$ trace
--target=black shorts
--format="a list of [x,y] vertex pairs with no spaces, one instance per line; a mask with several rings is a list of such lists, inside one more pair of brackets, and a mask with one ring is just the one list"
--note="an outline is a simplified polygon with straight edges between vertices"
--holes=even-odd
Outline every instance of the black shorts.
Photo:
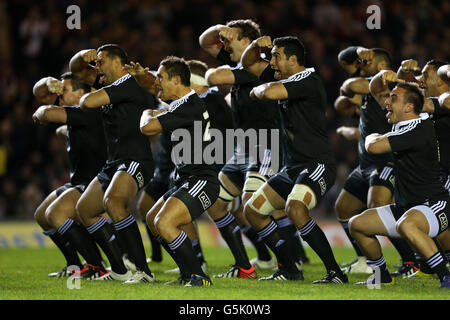
[[375,186],[384,186],[390,190],[392,194],[394,193],[395,179],[394,173],[393,169],[392,164],[386,164],[384,165],[372,166],[361,170],[360,166],[356,167],[350,174],[346,180],[343,188],[350,193],[356,197],[364,203],[367,203],[367,197],[369,188]]
[[440,173],[441,180],[444,186],[444,187],[449,193],[450,195],[450,170],[446,169],[441,169],[441,175]]
[[112,163],[108,163],[105,165],[97,176],[97,178],[101,184],[104,191],[106,191],[113,178],[114,174],[119,171],[124,171],[131,175],[136,182],[139,190],[144,187],[146,183],[148,183],[153,175],[153,163],[149,161],[138,162],[131,160],[120,160]]
[[[224,174],[237,186],[241,189],[244,187],[247,172],[257,172],[260,174],[269,178],[278,172],[278,168],[272,168],[271,166],[273,162],[272,159],[273,155],[270,149],[264,149],[264,155],[261,160],[260,157],[255,158],[248,155],[249,154],[241,155],[235,153],[231,159],[225,164],[221,171]],[[281,157],[282,156],[278,155],[278,160],[279,166],[281,161]]]
[[156,172],[148,184],[144,187],[144,192],[148,194],[152,199],[156,201],[164,195],[168,190],[174,186],[175,182],[175,175],[176,171],[174,170],[168,173],[166,172]]
[[57,189],[56,190],[56,194],[58,198],[63,192],[64,192],[69,189],[71,189],[73,188],[77,190],[82,194],[86,188],[87,186],[87,184],[82,184],[74,185],[71,183],[67,183]]
[[197,218],[212,205],[214,204],[218,197],[220,188],[218,180],[213,178],[206,178],[190,176],[190,177],[178,179],[173,187],[163,195],[165,201],[171,197],[174,197],[180,200],[186,205],[193,221]]
[[286,166],[277,174],[271,178],[267,182],[282,198],[286,200],[291,192],[294,185],[303,184],[311,188],[315,194],[317,203],[334,184],[336,177],[336,168],[334,164],[326,164],[314,162],[304,164],[300,164],[293,166]]

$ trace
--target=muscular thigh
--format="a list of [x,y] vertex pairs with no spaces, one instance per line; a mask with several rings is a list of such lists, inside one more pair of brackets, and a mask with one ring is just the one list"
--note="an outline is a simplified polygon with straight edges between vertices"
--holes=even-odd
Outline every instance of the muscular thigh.
[[63,192],[56,200],[51,203],[46,212],[47,214],[47,220],[51,223],[54,228],[59,228],[68,218],[78,220],[76,214],[76,205],[81,196],[80,191],[75,188],[70,188]]
[[121,199],[127,207],[132,203],[138,191],[138,187],[134,179],[131,175],[124,171],[117,171],[114,175],[112,180],[105,193],[104,199],[112,198]]
[[101,215],[104,211],[103,202],[104,192],[101,184],[98,179],[99,178],[94,178],[81,196],[76,205],[77,213],[82,221],[85,218],[92,218]]

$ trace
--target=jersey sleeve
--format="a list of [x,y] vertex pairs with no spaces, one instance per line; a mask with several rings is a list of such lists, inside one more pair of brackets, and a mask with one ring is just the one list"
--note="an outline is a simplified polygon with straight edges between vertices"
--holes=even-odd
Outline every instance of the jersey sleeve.
[[65,110],[67,115],[67,119],[66,124],[74,126],[87,126],[87,113],[91,111],[82,111],[79,107],[75,106],[63,106],[64,110]]
[[260,76],[260,80],[265,83],[275,81],[275,80],[274,76],[275,72],[271,67],[269,63],[266,68],[264,70]]
[[181,105],[173,109],[159,115],[157,117],[164,131],[172,131],[176,129],[185,127],[192,126],[194,121],[196,120],[194,116],[196,114],[192,110],[188,110],[189,106],[186,104],[181,104]]
[[312,93],[317,91],[319,83],[313,80],[313,72],[309,70],[305,70],[305,71],[298,74],[292,76],[287,79],[279,81],[285,86],[288,93],[288,99],[297,99],[304,98],[312,95]]
[[110,99],[110,103],[113,104],[120,103],[126,101],[133,101],[133,96],[137,94],[136,89],[137,89],[135,79],[130,76],[122,81],[119,80],[104,88]]
[[420,134],[418,134],[418,130],[411,129],[407,127],[405,127],[397,131],[387,133],[388,140],[390,144],[392,152],[399,152],[411,149],[421,145],[422,138]]
[[246,84],[250,84],[258,82],[258,77],[247,71],[241,67],[234,67],[236,68],[231,68],[231,72],[234,74],[235,82],[234,84],[237,85]]

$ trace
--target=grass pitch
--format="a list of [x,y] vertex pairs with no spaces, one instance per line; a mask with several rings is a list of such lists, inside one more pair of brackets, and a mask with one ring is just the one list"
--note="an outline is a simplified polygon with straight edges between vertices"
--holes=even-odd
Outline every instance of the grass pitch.
[[[174,268],[175,264],[166,253],[162,263],[149,263],[151,270],[155,273],[157,282],[149,284],[126,285],[119,282],[81,281],[80,289],[67,289],[67,278],[49,278],[47,274],[61,269],[65,260],[56,248],[36,249],[0,249],[0,300],[195,300],[351,300],[450,300],[450,290],[439,290],[439,281],[434,279],[397,279],[395,285],[370,290],[365,286],[356,286],[352,284],[367,279],[368,275],[349,275],[350,285],[313,285],[312,281],[322,278],[325,274],[325,270],[317,255],[310,248],[305,249],[312,263],[304,266],[305,281],[289,282],[271,282],[242,279],[213,279],[213,286],[209,288],[187,288],[180,286],[164,286],[165,282],[175,279],[177,275],[163,273],[168,269]],[[208,272],[209,276],[227,271],[233,260],[231,254],[227,248],[207,247],[202,249],[208,262]],[[349,248],[335,248],[334,252],[339,263],[347,262],[354,259],[354,251]],[[390,270],[394,271],[400,260],[398,255],[393,248],[385,248],[384,252]],[[258,277],[269,276],[273,272],[266,270],[258,270]],[[255,257],[255,252],[252,248],[248,248],[249,257]]]

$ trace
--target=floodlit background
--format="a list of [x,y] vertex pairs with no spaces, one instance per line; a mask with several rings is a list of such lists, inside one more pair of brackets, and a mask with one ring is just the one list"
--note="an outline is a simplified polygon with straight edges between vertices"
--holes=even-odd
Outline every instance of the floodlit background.
[[[0,0],[0,220],[32,220],[35,209],[48,193],[69,180],[64,140],[54,135],[55,126],[41,127],[32,123],[31,115],[39,105],[32,95],[32,88],[35,82],[45,76],[59,77],[68,67],[68,62],[72,55],[81,49],[94,48],[106,43],[117,43],[127,51],[130,58],[154,70],[165,56],[172,55],[203,60],[211,67],[217,66],[217,61],[209,56],[199,47],[198,37],[208,26],[236,19],[253,19],[260,25],[263,34],[274,37],[290,35],[298,36],[305,44],[307,50],[306,65],[315,68],[322,77],[328,94],[328,123],[329,137],[339,164],[338,176],[335,187],[329,192],[313,214],[320,219],[334,219],[334,202],[348,173],[357,165],[356,143],[346,141],[334,132],[341,125],[356,125],[358,120],[342,117],[333,110],[333,103],[339,92],[339,87],[347,76],[337,64],[337,52],[350,45],[385,48],[393,55],[395,69],[404,58],[416,58],[421,66],[430,59],[450,60],[450,1],[332,1],[278,0],[268,1],[228,0],[214,1],[206,0],[92,1],[50,0],[44,1]],[[367,6],[377,4],[381,10],[381,30],[370,30],[366,28]],[[66,13],[67,7],[74,4],[81,8],[81,29],[69,30],[65,24],[70,15]]]

